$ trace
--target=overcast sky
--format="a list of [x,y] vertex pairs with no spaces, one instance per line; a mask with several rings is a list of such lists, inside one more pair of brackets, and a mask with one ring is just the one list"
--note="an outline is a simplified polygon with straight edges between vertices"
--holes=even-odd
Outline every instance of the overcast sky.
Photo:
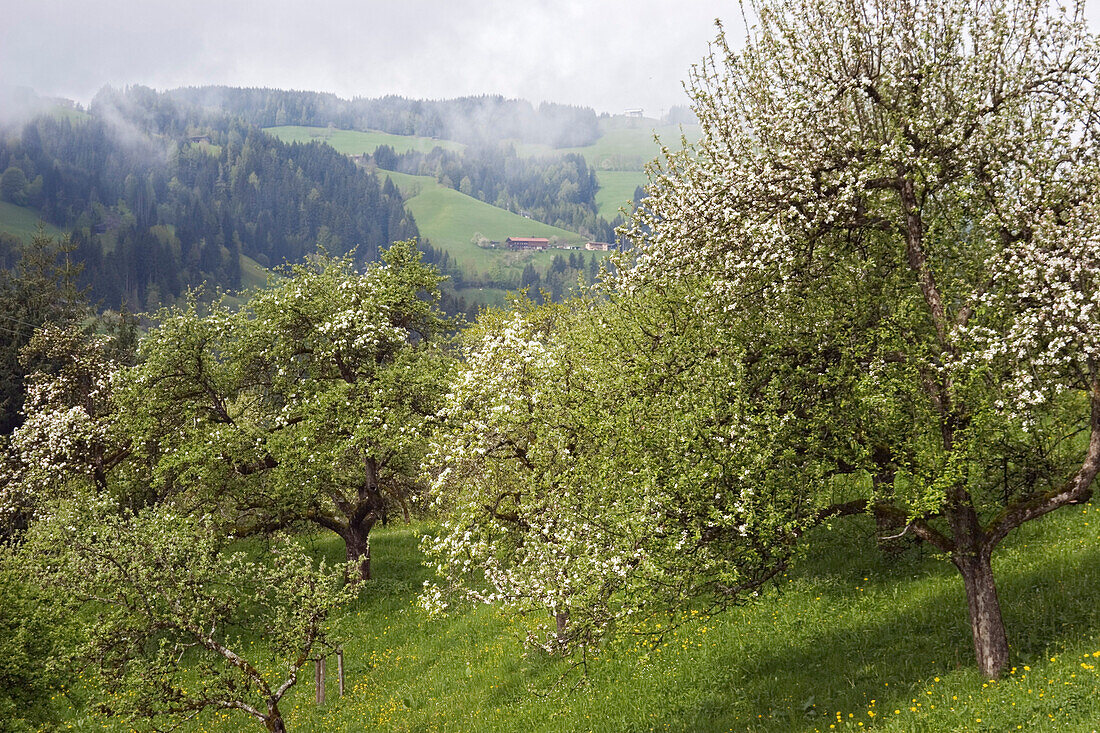
[[41,94],[65,96],[86,103],[102,85],[143,84],[161,89],[185,85],[218,84],[330,91],[344,97],[395,94],[419,98],[442,98],[485,93],[584,105],[612,113],[639,106],[652,115],[687,101],[681,86],[691,65],[705,56],[717,16],[740,28],[738,5],[726,0],[318,0],[0,0],[0,84],[32,87]]
[[[713,19],[721,17],[734,38],[742,27],[736,0],[219,0],[0,0],[0,85],[30,86],[43,95],[59,95],[86,103],[102,85],[144,84],[161,90],[186,85],[218,84],[330,91],[344,97],[396,94],[417,98],[442,98],[485,93],[590,106],[610,113],[640,107],[653,117],[687,100],[681,86],[691,65],[701,60],[715,34]],[[1100,28],[1100,0],[1086,0],[1093,29]]]

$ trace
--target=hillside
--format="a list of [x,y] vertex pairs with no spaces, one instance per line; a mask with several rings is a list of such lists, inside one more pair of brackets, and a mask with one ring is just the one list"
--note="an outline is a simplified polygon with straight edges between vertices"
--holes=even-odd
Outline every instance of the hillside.
[[611,118],[601,121],[601,136],[589,146],[554,149],[544,145],[523,144],[517,146],[517,152],[526,155],[539,155],[576,153],[585,157],[589,164],[598,171],[641,171],[646,163],[658,156],[660,149],[653,138],[656,134],[662,143],[674,149],[680,147],[681,133],[685,134],[690,142],[696,141],[700,135],[699,126],[660,125],[654,120],[645,119]]
[[[653,136],[659,137],[661,144],[673,149],[681,148],[681,135],[691,144],[699,139],[701,131],[698,125],[659,125],[656,120],[637,120],[621,118],[602,121],[600,138],[593,145],[556,151],[561,153],[574,152],[582,155],[595,170],[600,187],[597,199],[600,215],[610,220],[618,213],[618,209],[632,200],[635,188],[644,187],[648,179],[643,166],[658,156],[660,149]],[[520,147],[520,152],[533,155],[544,153],[542,146],[529,146]]]
[[[1100,577],[1100,506],[1092,503],[1021,528],[994,558],[1013,646],[1011,671],[997,683],[980,678],[974,669],[962,585],[949,565],[916,548],[901,558],[886,557],[876,549],[869,523],[836,529],[760,600],[705,620],[696,609],[684,609],[682,616],[654,618],[587,660],[557,658],[523,648],[525,633],[549,622],[548,617],[508,617],[489,607],[461,608],[441,619],[429,618],[414,604],[427,573],[416,545],[426,525],[380,527],[372,537],[378,575],[335,624],[345,640],[346,696],[337,695],[335,660],[329,660],[328,700],[323,708],[314,703],[312,672],[292,690],[286,704],[288,729],[297,733],[380,731],[605,731],[734,731],[824,733],[836,731],[1092,731],[1100,717],[1100,614],[1094,592]],[[188,732],[259,729],[239,714],[217,713],[183,727]],[[123,723],[76,710],[68,699],[60,698],[75,726],[117,731],[128,730]],[[342,558],[340,542],[317,536],[313,541],[334,562]]]
[[398,135],[377,131],[367,131],[346,130],[324,127],[284,126],[262,128],[264,131],[288,143],[307,143],[315,141],[325,142],[341,153],[347,155],[369,154],[382,145],[389,145],[399,154],[410,150],[427,153],[436,147],[458,151],[465,149],[466,145],[454,141],[408,135]]
[[[620,209],[633,199],[635,190],[648,181],[643,167],[660,153],[654,135],[671,148],[679,147],[682,135],[691,143],[701,135],[698,125],[660,125],[657,120],[615,117],[600,119],[600,136],[592,145],[556,149],[548,145],[514,142],[517,153],[527,157],[579,154],[595,172],[599,186],[596,199],[599,215],[610,222],[617,216]],[[466,146],[453,141],[372,131],[368,132],[317,127],[281,126],[265,128],[267,132],[286,142],[324,141],[340,152],[349,155],[372,154],[380,145],[389,145],[398,154],[410,151],[425,153],[436,147],[461,152]],[[457,240],[472,237],[464,223],[465,217],[436,216],[429,212],[428,203],[441,203],[432,195],[418,203],[413,213],[421,227],[425,227],[422,214],[426,213],[438,220],[434,235],[426,235],[459,257],[465,256]],[[450,222],[457,226],[453,231],[447,227]],[[483,230],[490,239],[498,238]],[[481,261],[475,254],[474,261]]]
[[236,290],[244,287],[241,254],[265,267],[300,261],[320,245],[337,255],[355,248],[358,257],[371,262],[388,243],[418,235],[394,187],[383,191],[377,179],[329,146],[289,145],[227,116],[180,107],[164,95],[140,86],[121,92],[106,88],[95,96],[82,123],[44,113],[20,129],[0,131],[0,170],[6,171],[4,199],[34,206],[34,211],[3,208],[0,222],[23,236],[33,230],[38,216],[57,227],[51,233],[73,231],[74,259],[83,265],[81,285],[89,286],[92,300],[116,307],[123,302],[134,311],[154,309],[204,282],[212,289]]
[[647,175],[642,171],[605,171],[597,170],[596,175],[599,185],[599,189],[596,195],[596,202],[598,207],[599,215],[610,221],[619,215],[619,209],[626,207],[627,203],[633,200],[636,188],[643,187],[647,181]]
[[42,224],[47,235],[55,238],[64,236],[64,232],[59,228],[51,224],[44,222],[38,212],[32,208],[21,206],[5,201],[0,201],[0,232],[9,234],[25,240],[32,236]]
[[[55,223],[46,231],[55,237],[80,222],[75,241],[97,299],[113,303],[127,300],[136,310],[173,299],[183,287],[207,280],[217,288],[246,288],[261,278],[249,269],[297,260],[320,239],[333,252],[358,242],[360,255],[372,260],[379,241],[402,237],[412,230],[383,192],[353,192],[333,183],[370,177],[346,159],[388,146],[390,157],[420,154],[422,162],[397,169],[432,175],[390,175],[403,190],[422,235],[450,257],[449,269],[468,302],[501,302],[504,290],[539,281],[521,275],[529,264],[544,278],[557,252],[522,253],[480,248],[472,242],[476,234],[499,242],[510,236],[542,236],[577,245],[588,239],[614,240],[612,222],[646,178],[641,166],[658,152],[651,136],[656,120],[605,118],[593,122],[590,145],[561,148],[529,141],[566,137],[539,135],[509,138],[516,151],[503,156],[470,152],[463,143],[433,137],[341,129],[332,126],[269,125],[263,129],[280,142],[265,143],[211,105],[201,113],[181,102],[189,95],[172,96],[137,87],[125,91],[103,90],[86,112],[76,110],[35,123],[44,154],[4,163],[22,166],[28,182],[48,169],[49,152],[67,148],[93,150],[98,138],[116,146],[115,138],[102,132],[113,115],[138,121],[146,148],[169,145],[168,165],[145,163],[161,155],[120,155],[126,170],[103,179],[101,200],[122,203],[105,205],[90,195],[91,183],[105,166],[102,150],[79,167],[67,162],[59,175],[45,176],[46,190],[35,204],[43,213],[5,203],[0,210],[0,230],[23,238],[34,231],[39,216]],[[291,156],[310,181],[270,183],[289,168],[268,166],[271,146],[278,157]],[[396,119],[425,121],[415,107],[393,99],[372,110],[402,110]],[[255,101],[242,92],[242,104],[263,119],[269,110],[249,106],[271,95],[264,91]],[[540,107],[533,117],[545,122],[563,110]],[[323,141],[328,151],[278,146]],[[229,198],[218,205],[232,216],[214,215],[210,200],[220,196]],[[278,205],[273,199],[285,194],[306,204]],[[679,127],[657,127],[666,138],[679,135]],[[185,186],[168,185],[176,178]]]
[[513,252],[501,249],[488,249],[477,246],[472,240],[477,232],[491,240],[501,241],[510,236],[558,237],[569,243],[581,243],[585,239],[578,234],[531,220],[485,203],[440,184],[431,176],[415,176],[379,170],[380,179],[391,178],[406,198],[406,206],[413,215],[421,235],[428,238],[434,246],[444,249],[458,262],[480,272],[496,269],[518,272],[529,262],[541,266],[548,266],[556,250],[544,252]]

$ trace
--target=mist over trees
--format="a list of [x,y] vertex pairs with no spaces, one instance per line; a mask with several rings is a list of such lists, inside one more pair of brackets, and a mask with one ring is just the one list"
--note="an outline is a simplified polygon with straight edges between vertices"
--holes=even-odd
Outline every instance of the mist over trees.
[[114,308],[123,302],[136,311],[154,307],[205,281],[212,286],[234,289],[241,287],[240,254],[248,255],[264,266],[297,261],[320,245],[334,255],[355,249],[361,262],[376,260],[381,246],[417,235],[416,226],[395,186],[386,186],[326,145],[285,144],[228,115],[197,112],[147,88],[135,87],[124,91],[104,90],[93,101],[87,122],[41,116],[0,140],[0,166],[6,199],[35,208],[46,221],[72,231],[73,257],[85,266],[80,282],[90,288],[92,298]]
[[216,86],[177,88],[168,92],[170,98],[210,110],[222,110],[260,127],[288,125],[319,126],[333,125],[341,129],[378,130],[395,134],[445,138],[471,144],[490,143],[508,139],[529,143],[545,144],[556,148],[582,146],[593,143],[600,135],[597,116],[591,108],[545,102],[535,106],[525,100],[507,99],[499,95],[470,96],[446,100],[416,100],[392,95],[374,99],[358,98],[347,100],[330,93]]
[[378,168],[416,175],[433,176],[442,184],[490,204],[550,225],[578,232],[597,241],[612,242],[615,238],[614,230],[621,220],[609,222],[599,216],[595,197],[599,187],[595,172],[581,155],[575,153],[553,156],[519,156],[511,144],[474,146],[461,153],[437,147],[427,153],[412,150],[399,154],[389,145],[379,146],[371,156]]

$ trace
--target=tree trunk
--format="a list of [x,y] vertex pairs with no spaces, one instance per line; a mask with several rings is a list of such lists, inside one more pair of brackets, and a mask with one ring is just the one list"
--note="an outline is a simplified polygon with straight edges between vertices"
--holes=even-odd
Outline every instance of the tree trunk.
[[371,580],[369,533],[375,522],[373,518],[364,521],[357,526],[349,527],[343,535],[346,549],[346,557],[349,562],[357,561],[358,577],[354,580]]
[[999,677],[1007,664],[1009,655],[1007,638],[991,567],[989,551],[980,550],[972,555],[955,555],[953,560],[962,575],[966,591],[975,652],[979,670],[984,677],[993,679]]
[[270,733],[287,733],[287,729],[284,721],[281,716],[281,714],[277,706],[269,706],[269,714],[264,720],[265,726]]
[[558,640],[561,641],[565,640],[568,618],[568,612],[551,613],[554,617],[556,622],[556,631]]

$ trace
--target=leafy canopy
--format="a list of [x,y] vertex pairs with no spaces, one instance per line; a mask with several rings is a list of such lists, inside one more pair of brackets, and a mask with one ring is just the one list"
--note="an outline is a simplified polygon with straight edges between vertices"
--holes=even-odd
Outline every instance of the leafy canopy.
[[[637,249],[619,262],[606,305],[547,320],[522,311],[488,322],[475,338],[450,408],[463,416],[440,442],[441,487],[458,511],[431,551],[486,597],[514,598],[597,620],[559,638],[585,640],[589,629],[610,628],[640,607],[700,596],[731,603],[783,566],[807,529],[831,517],[870,511],[884,534],[915,536],[933,545],[957,566],[966,587],[976,655],[983,674],[996,675],[1007,661],[1008,647],[990,565],[991,552],[1014,527],[1060,507],[1087,500],[1100,462],[1100,154],[1100,54],[1079,13],[1039,0],[971,3],[960,0],[775,0],[751,4],[755,24],[737,51],[720,35],[713,53],[694,72],[690,90],[704,133],[697,145],[664,154],[629,231]],[[493,397],[502,375],[523,366],[517,399]],[[578,576],[605,559],[623,569]],[[460,486],[468,476],[487,479],[482,489]],[[483,550],[462,552],[467,535]]]
[[342,569],[315,563],[299,545],[286,539],[275,546],[272,556],[258,558],[222,538],[209,518],[182,516],[162,506],[127,512],[105,496],[70,498],[30,529],[20,559],[35,583],[57,595],[71,611],[67,622],[78,626],[71,662],[91,667],[103,710],[134,720],[167,718],[178,722],[205,710],[239,710],[274,731],[285,730],[278,704],[308,661],[331,653],[327,620],[330,613],[353,594],[352,587],[344,585]]

